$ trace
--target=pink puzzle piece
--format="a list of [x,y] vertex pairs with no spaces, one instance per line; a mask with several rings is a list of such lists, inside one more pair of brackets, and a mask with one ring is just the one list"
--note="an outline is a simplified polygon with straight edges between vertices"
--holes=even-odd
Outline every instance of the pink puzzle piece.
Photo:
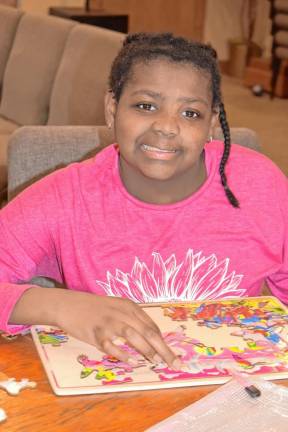
[[0,388],[6,390],[8,394],[13,395],[18,395],[21,390],[27,388],[34,388],[36,387],[36,383],[27,379],[23,379],[20,381],[16,381],[14,377],[4,381],[0,381]]

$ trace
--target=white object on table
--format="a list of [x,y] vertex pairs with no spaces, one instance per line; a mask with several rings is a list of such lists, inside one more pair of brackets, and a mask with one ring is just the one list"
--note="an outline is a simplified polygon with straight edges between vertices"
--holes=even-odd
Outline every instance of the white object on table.
[[27,388],[35,388],[36,386],[36,382],[30,381],[28,381],[30,380],[25,378],[20,381],[16,381],[14,377],[4,381],[0,381],[0,388],[4,389],[5,390],[11,395],[18,395],[21,390]]

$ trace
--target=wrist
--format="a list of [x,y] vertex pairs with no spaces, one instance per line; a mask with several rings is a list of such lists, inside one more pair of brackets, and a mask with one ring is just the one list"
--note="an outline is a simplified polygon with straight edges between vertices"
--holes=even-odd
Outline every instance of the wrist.
[[60,314],[59,310],[63,301],[62,298],[66,289],[56,288],[46,288],[35,286],[31,286],[31,288],[24,292],[22,296],[20,297],[13,310],[9,320],[9,324],[24,325],[42,324],[58,326],[58,318]]

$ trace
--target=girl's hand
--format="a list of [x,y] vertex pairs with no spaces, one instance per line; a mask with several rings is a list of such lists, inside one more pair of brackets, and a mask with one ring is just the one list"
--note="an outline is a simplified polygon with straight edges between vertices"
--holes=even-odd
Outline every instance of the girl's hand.
[[114,343],[115,339],[121,337],[132,347],[150,361],[155,362],[163,361],[171,368],[179,369],[181,364],[178,358],[165,343],[162,337],[159,329],[147,314],[136,304],[130,300],[116,297],[98,296],[94,294],[64,290],[61,304],[57,304],[57,325],[71,335],[79,339],[97,347],[99,350],[115,357],[122,361],[130,363],[135,366],[135,360],[129,357],[129,353],[124,351]]

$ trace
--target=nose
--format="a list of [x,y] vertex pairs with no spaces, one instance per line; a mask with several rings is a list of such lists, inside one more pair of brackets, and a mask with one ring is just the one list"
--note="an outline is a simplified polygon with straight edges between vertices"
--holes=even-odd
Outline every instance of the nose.
[[167,114],[162,113],[164,114],[159,114],[153,123],[152,128],[154,132],[160,135],[167,137],[172,137],[176,136],[179,132],[179,126],[177,120],[174,115],[165,113]]

